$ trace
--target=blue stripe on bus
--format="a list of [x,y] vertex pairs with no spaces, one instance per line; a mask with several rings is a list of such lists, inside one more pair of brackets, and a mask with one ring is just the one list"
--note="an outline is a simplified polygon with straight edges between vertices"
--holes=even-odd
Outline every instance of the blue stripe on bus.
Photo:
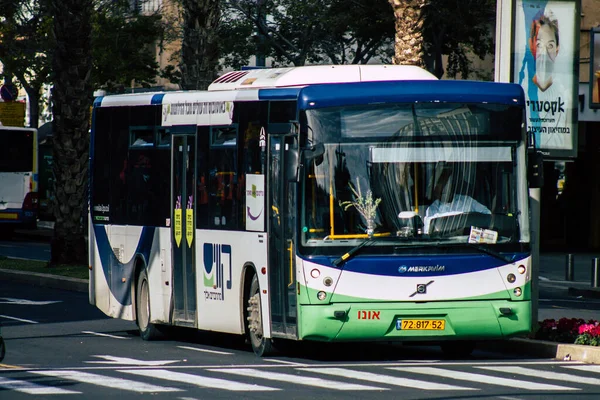
[[112,248],[104,225],[94,225],[94,230],[98,252],[100,258],[102,269],[110,290],[115,299],[123,306],[127,306],[132,304],[131,281],[124,284],[121,282],[121,278],[126,277],[134,278],[135,256],[140,253],[145,260],[149,260],[155,229],[154,227],[144,227],[139,240],[133,257],[126,263],[121,263],[115,255]]
[[[485,254],[445,254],[437,256],[378,256],[362,255],[351,259],[340,267],[345,271],[382,276],[396,276],[419,277],[454,275],[486,270],[500,267],[509,263]],[[332,266],[335,258],[320,256],[308,258],[308,261],[322,265]],[[517,263],[529,256],[527,253],[502,253],[508,259],[513,259]]]
[[292,88],[288,88],[268,89],[258,89],[258,96],[259,100],[296,100],[301,89],[300,87],[296,87]]
[[160,94],[154,94],[151,100],[151,105],[161,105],[164,97],[164,93],[160,93]]
[[299,95],[298,104],[299,109],[307,109],[355,104],[386,103],[393,102],[457,102],[502,104],[524,106],[524,93],[520,85],[507,83],[441,80],[428,80],[426,81],[396,81],[325,84],[313,85],[302,88]]
[[93,103],[93,107],[100,107],[104,96],[100,96],[95,98]]

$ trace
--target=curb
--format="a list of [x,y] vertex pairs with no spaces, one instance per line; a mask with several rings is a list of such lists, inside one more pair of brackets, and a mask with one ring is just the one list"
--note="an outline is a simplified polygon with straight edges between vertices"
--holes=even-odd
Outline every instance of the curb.
[[542,358],[553,358],[557,360],[574,361],[578,361],[593,364],[600,364],[600,347],[595,346],[559,343],[554,342],[521,338],[513,338],[511,339],[483,342],[478,345],[479,349],[496,351]]
[[89,281],[86,279],[72,278],[40,273],[17,271],[4,269],[0,269],[0,278],[4,280],[27,283],[37,286],[81,292],[88,292],[89,285]]
[[588,288],[590,289],[583,289],[571,287],[569,287],[568,290],[568,294],[574,296],[581,296],[587,298],[589,298],[600,299],[600,289]]

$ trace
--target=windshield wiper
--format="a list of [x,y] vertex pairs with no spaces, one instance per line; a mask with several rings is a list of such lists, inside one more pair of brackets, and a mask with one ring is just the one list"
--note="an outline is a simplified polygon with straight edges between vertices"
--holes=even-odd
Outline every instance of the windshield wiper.
[[362,242],[337,259],[333,261],[333,265],[336,266],[336,267],[345,262],[351,258],[362,248],[375,242],[375,239],[371,238],[367,238],[369,239],[366,239]]
[[510,258],[499,253],[494,250],[488,248],[474,243],[468,243],[468,246],[476,249],[479,251],[487,254],[497,258],[507,263],[512,263],[514,259],[514,256]]

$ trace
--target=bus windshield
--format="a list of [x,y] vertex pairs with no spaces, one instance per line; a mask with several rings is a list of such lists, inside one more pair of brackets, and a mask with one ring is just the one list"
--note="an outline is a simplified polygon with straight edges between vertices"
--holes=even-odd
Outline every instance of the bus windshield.
[[[396,248],[448,244],[487,244],[492,245],[529,242],[527,219],[527,202],[525,178],[517,172],[516,162],[524,162],[524,145],[522,139],[521,110],[502,107],[483,110],[477,105],[477,115],[466,105],[427,104],[422,107],[383,105],[354,107],[349,113],[347,108],[308,110],[305,114],[310,142],[323,144],[324,152],[304,162],[301,198],[301,247],[310,254],[330,254],[326,247],[337,246],[355,246],[371,236],[377,247],[392,245]],[[498,114],[505,115],[503,124],[490,123],[500,120]]]
[[33,132],[29,130],[5,129],[0,129],[0,140],[3,144],[0,148],[0,172],[28,172],[33,170],[33,159],[34,137]]

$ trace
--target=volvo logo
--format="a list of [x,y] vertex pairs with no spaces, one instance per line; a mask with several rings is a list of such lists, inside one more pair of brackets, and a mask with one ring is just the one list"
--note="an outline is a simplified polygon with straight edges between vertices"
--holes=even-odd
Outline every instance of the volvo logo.
[[418,294],[426,294],[427,290],[427,287],[435,281],[432,280],[425,284],[417,284],[416,291],[408,297],[412,297]]

